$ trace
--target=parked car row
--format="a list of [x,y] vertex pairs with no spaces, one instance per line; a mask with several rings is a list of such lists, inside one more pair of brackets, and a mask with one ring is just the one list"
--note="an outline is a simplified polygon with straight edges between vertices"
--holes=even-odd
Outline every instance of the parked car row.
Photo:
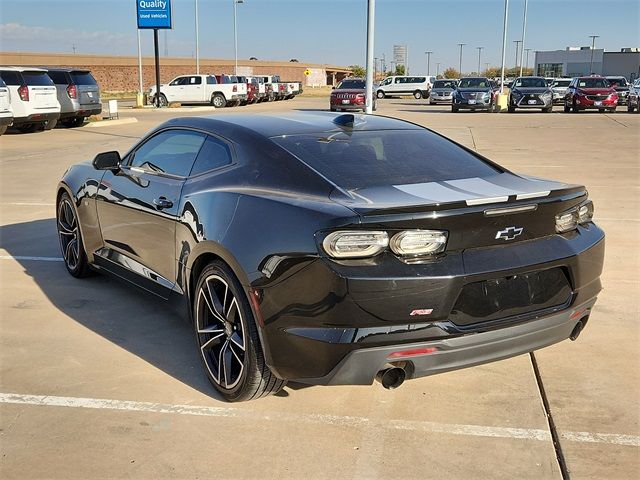
[[160,85],[160,91],[158,96],[156,86],[152,86],[148,91],[148,100],[151,105],[167,106],[171,103],[196,104],[210,104],[217,108],[250,104],[260,102],[290,99],[302,92],[302,82],[283,82],[278,75],[249,76],[196,74],[176,77],[168,83]]
[[[563,105],[565,112],[578,112],[589,109],[613,112],[621,105],[626,105],[629,112],[638,111],[638,93],[640,89],[640,79],[636,79],[633,85],[629,85],[624,77],[616,76],[603,77],[593,75],[581,77],[551,79],[535,76],[527,76],[519,77],[509,82],[508,87],[507,112],[512,113],[519,109],[538,109],[547,113],[552,111],[554,103]],[[496,99],[500,84],[486,77],[466,77],[461,79],[438,79],[429,84],[430,88],[428,94],[429,104],[450,104],[452,113],[462,110],[477,110],[492,111],[496,110]],[[385,94],[380,95],[378,90],[378,98],[384,98]],[[332,100],[331,107],[335,106]]]
[[89,70],[72,68],[49,68],[0,66],[0,135],[12,126],[25,133],[40,130],[49,130],[55,127],[58,122],[68,127],[77,127],[82,125],[87,117],[101,113],[102,109],[99,87]]

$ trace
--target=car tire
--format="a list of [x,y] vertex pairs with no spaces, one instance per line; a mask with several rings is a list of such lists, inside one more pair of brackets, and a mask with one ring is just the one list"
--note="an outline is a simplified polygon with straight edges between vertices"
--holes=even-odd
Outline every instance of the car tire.
[[227,102],[226,99],[223,94],[219,93],[217,93],[212,96],[211,100],[211,104],[216,108],[223,108],[227,106]]
[[508,108],[508,113],[514,113],[516,111],[516,107],[512,105],[510,104],[512,103],[509,103]]
[[551,113],[553,109],[553,106],[549,106],[551,107],[546,107],[542,109],[542,112],[545,113]]
[[60,197],[56,209],[56,222],[59,240],[64,263],[67,270],[73,277],[80,278],[88,276],[92,273],[90,269],[85,251],[79,226],[77,211],[69,195],[65,192]]
[[573,102],[572,111],[574,113],[579,113],[579,108],[576,102],[575,101]]
[[611,113],[615,113],[616,111],[616,107],[612,107],[614,108],[610,108],[609,111]]
[[633,104],[632,106],[629,101],[627,104],[627,112],[633,112],[634,110]]
[[[159,96],[159,106],[162,107],[167,107],[169,103],[165,95],[161,93]],[[156,106],[156,100],[154,95],[152,105]]]
[[336,112],[336,108],[334,107],[330,107],[330,111],[332,112]]
[[457,113],[459,111],[459,107],[455,105],[452,105],[451,109],[452,113]]
[[6,125],[2,125],[4,126],[0,126],[0,136],[4,134],[7,130],[8,126]]
[[69,128],[74,128],[82,126],[84,123],[85,118],[83,117],[74,117],[66,121],[62,122],[63,125]]
[[251,306],[243,288],[230,268],[221,261],[214,261],[206,266],[200,274],[193,294],[192,309],[197,344],[206,374],[213,387],[229,402],[236,402],[256,399],[279,392],[287,382],[276,377],[266,364]]
[[376,96],[378,99],[382,99],[385,98],[385,94],[384,91],[380,90],[378,90],[376,94]]
[[563,109],[564,113],[569,113],[571,110],[571,108],[566,100],[564,102]]
[[48,131],[54,129],[56,126],[58,122],[58,119],[54,119],[46,122],[44,126],[44,130]]
[[429,101],[429,105],[433,105],[436,103],[432,101],[430,99]]
[[418,100],[423,98],[423,95],[421,91],[417,90],[413,93],[414,98]]

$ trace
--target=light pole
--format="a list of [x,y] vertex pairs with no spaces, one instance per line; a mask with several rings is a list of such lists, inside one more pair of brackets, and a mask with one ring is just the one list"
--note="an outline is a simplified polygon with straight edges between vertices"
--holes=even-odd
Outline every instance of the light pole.
[[377,57],[374,57],[374,75],[373,77],[375,83],[377,71],[378,59]]
[[504,14],[503,25],[503,39],[502,46],[501,69],[501,80],[500,93],[503,94],[504,90],[504,84],[505,64],[506,48],[507,34],[508,14],[508,10],[509,0],[505,0]]
[[490,63],[489,62],[485,62],[485,73],[488,73]]
[[[523,50],[525,46],[526,30],[527,14],[528,4],[528,0],[525,0],[524,10],[523,23],[522,35],[521,42],[521,47]],[[521,63],[520,67],[519,76],[523,76],[522,55],[522,49],[520,57]]]
[[366,70],[366,88],[365,92],[366,96],[365,107],[366,114],[373,114],[373,97],[374,69],[373,65],[374,61],[374,37],[375,15],[375,0],[368,0],[367,23]]
[[588,36],[592,39],[592,43],[590,61],[590,74],[593,74],[593,59],[595,44],[595,39],[600,37],[598,36],[600,35],[592,35]]
[[484,47],[480,46],[478,47],[476,47],[478,51],[478,65],[477,74],[480,75],[481,61],[481,52]]
[[199,49],[199,21],[198,4],[198,0],[195,0],[195,47],[196,69],[196,74],[200,73],[199,66],[200,68]]
[[[526,56],[526,61],[525,65],[528,70],[528,67],[529,69],[528,64],[529,53],[531,49],[527,48],[526,50],[525,48]],[[522,73],[521,74],[522,76]]]
[[236,8],[238,4],[243,4],[245,0],[233,0],[234,14],[234,35],[235,57],[235,62],[234,75],[237,75],[238,61],[237,35],[237,11],[236,13],[237,8]]
[[519,46],[521,42],[521,40],[514,40],[514,42],[516,45],[516,52],[515,65],[514,76],[518,68],[518,60]]
[[431,75],[430,74],[430,57],[433,52],[431,51],[426,51],[425,54],[427,57],[427,76]]
[[437,68],[436,75],[436,79],[439,76],[440,62],[437,62],[436,64]]
[[462,75],[462,64],[463,50],[463,46],[467,45],[463,43],[459,43],[458,46],[460,47],[459,62],[459,71],[461,77]]

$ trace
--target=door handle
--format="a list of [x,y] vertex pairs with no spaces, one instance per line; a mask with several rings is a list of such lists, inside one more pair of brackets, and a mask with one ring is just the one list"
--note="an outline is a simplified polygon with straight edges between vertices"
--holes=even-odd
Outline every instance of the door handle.
[[170,208],[173,206],[173,202],[169,200],[166,197],[162,196],[157,199],[154,199],[153,202],[157,210],[161,210],[166,208]]

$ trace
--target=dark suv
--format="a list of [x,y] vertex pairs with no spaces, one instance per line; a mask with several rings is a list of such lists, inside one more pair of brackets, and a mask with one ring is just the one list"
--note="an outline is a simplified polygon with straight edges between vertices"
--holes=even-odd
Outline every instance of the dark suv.
[[[359,110],[365,111],[366,107],[366,83],[364,79],[360,78],[347,78],[340,82],[333,90],[330,97],[330,111]],[[374,109],[376,108],[375,99],[372,99]]]
[[515,112],[517,108],[541,108],[543,112],[548,113],[552,111],[553,107],[553,92],[544,77],[520,77],[515,80],[509,93],[508,110],[509,114]]
[[606,78],[614,89],[615,89],[618,95],[618,105],[626,105],[628,96],[629,95],[630,85],[625,77],[621,76],[607,76]]
[[460,80],[453,93],[452,108],[452,112],[457,112],[461,109],[480,110],[492,111],[494,104],[494,93],[491,81],[485,77],[467,77]]

